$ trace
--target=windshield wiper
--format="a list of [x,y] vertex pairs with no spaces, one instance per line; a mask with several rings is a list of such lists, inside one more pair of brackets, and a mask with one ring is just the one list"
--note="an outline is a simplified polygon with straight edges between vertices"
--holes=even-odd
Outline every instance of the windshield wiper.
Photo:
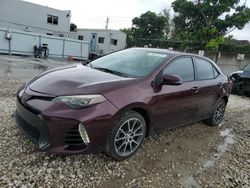
[[113,74],[124,77],[128,77],[128,75],[124,73],[117,71],[106,68],[98,67],[92,67],[92,68],[105,72]]
[[91,61],[89,60],[87,61],[81,62],[82,65],[91,67],[92,69]]

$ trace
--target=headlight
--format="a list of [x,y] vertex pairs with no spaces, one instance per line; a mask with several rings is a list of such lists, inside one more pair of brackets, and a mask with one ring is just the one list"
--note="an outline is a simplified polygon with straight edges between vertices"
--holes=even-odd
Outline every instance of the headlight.
[[91,105],[103,102],[107,100],[104,96],[100,95],[77,95],[73,96],[61,96],[56,98],[52,100],[53,102],[62,103],[66,104],[67,105],[72,108],[77,109],[83,108]]

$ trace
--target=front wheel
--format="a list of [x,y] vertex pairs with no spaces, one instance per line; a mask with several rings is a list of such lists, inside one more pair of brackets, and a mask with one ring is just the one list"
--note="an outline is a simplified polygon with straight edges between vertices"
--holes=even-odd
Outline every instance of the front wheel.
[[120,119],[114,126],[110,133],[108,140],[106,144],[106,153],[113,158],[117,160],[124,160],[130,157],[138,150],[144,139],[146,132],[146,124],[144,119],[139,113],[132,111],[128,111],[130,112],[125,113]]
[[210,119],[206,120],[206,123],[212,126],[218,126],[222,121],[223,120],[226,107],[226,103],[225,100],[221,99],[220,99],[216,106],[216,107]]

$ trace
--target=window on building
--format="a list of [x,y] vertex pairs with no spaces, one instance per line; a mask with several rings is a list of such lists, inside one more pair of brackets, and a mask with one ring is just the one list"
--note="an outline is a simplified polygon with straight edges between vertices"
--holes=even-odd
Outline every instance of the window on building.
[[111,39],[111,44],[113,45],[117,45],[117,41],[118,43],[117,39]]
[[64,37],[64,34],[59,34],[59,37]]
[[106,38],[103,37],[99,37],[98,39],[98,43],[104,43],[104,39]]
[[55,25],[58,25],[58,17],[57,16],[49,15],[47,17],[47,23]]
[[78,35],[78,40],[84,40],[84,36],[82,35]]

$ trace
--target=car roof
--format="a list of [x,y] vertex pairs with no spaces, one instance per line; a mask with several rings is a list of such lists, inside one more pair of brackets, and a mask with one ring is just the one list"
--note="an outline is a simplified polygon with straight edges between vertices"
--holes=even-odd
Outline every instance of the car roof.
[[155,53],[161,53],[168,54],[174,56],[176,56],[187,55],[201,58],[206,59],[209,61],[213,61],[212,60],[206,57],[199,55],[191,53],[180,52],[166,49],[154,48],[146,48],[134,47],[130,49],[132,49],[143,50]]

